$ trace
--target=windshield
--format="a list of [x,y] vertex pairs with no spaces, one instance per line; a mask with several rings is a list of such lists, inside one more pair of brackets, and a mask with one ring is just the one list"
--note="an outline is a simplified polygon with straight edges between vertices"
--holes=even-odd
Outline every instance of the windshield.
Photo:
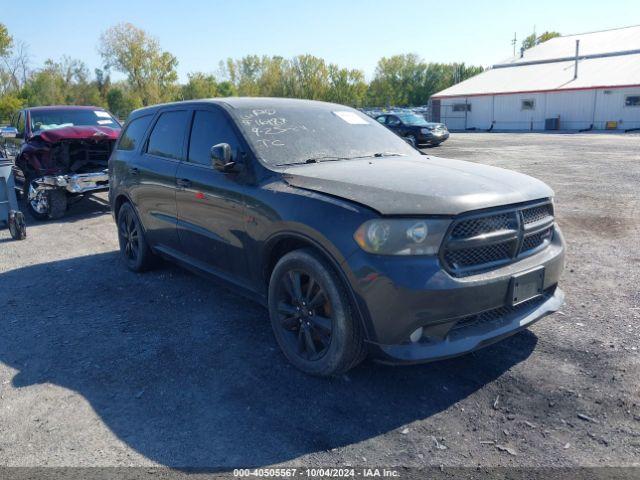
[[396,116],[400,118],[404,124],[412,126],[428,126],[429,124],[424,117],[416,114],[401,114]]
[[417,155],[416,151],[403,140],[373,119],[358,111],[347,107],[329,104],[312,104],[292,102],[286,105],[267,108],[235,108],[233,113],[240,128],[260,159],[271,166],[319,161],[340,160],[388,155]]
[[31,131],[35,133],[41,131],[70,126],[102,126],[114,128],[120,128],[119,123],[107,112],[103,110],[77,109],[52,109],[50,110],[32,110],[30,113],[30,119]]

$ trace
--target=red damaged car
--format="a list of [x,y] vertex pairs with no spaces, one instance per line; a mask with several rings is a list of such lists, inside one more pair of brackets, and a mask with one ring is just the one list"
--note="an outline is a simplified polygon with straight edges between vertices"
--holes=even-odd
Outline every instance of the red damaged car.
[[109,157],[120,132],[121,125],[112,114],[100,107],[86,106],[51,106],[27,108],[15,114],[11,123],[16,133],[15,138],[8,139],[7,153],[13,157],[16,187],[22,194],[31,215],[40,220],[59,218],[63,216],[69,204],[85,194],[108,190],[108,175],[107,166]]

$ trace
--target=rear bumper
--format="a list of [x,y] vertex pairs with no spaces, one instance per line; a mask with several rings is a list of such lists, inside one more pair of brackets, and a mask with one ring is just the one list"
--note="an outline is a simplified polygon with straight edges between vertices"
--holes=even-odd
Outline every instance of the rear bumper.
[[[443,270],[438,257],[388,257],[372,255],[357,251],[342,265],[349,278],[364,322],[371,351],[387,361],[404,362],[428,361],[462,354],[492,343],[512,334],[559,308],[565,296],[557,287],[564,265],[564,239],[556,225],[550,245],[541,251],[516,262],[494,270],[461,278],[453,277]],[[512,276],[544,266],[543,288],[546,294],[520,307],[509,307],[509,292]],[[425,332],[418,342],[411,342],[410,335],[420,328]]]
[[63,188],[73,194],[77,194],[107,190],[109,185],[108,170],[79,174],[50,176],[46,176],[35,179],[33,182],[37,184],[38,188]]

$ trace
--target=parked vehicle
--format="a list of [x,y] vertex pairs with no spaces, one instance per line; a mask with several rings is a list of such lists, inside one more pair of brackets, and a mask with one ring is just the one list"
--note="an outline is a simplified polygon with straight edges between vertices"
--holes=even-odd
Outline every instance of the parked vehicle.
[[120,125],[110,113],[100,107],[86,106],[54,106],[27,108],[14,115],[11,124],[17,131],[17,135],[7,147],[8,154],[13,161],[16,187],[25,199],[28,211],[34,217],[40,220],[61,218],[64,214],[71,199],[78,199],[85,194],[108,190],[107,162],[120,131]]
[[309,374],[330,375],[349,370],[369,353],[386,362],[413,363],[458,355],[490,344],[515,333],[561,307],[564,295],[557,285],[564,263],[564,241],[553,215],[552,190],[542,182],[522,174],[485,165],[425,156],[374,120],[353,109],[330,103],[283,99],[233,98],[165,104],[132,112],[109,163],[111,207],[116,220],[122,257],[129,269],[138,272],[152,267],[158,255],[220,281],[266,305],[277,342],[290,362]]
[[428,122],[423,116],[415,113],[392,113],[377,116],[376,120],[400,136],[404,138],[414,147],[425,146],[437,146],[449,138],[449,133],[447,128],[444,124]]

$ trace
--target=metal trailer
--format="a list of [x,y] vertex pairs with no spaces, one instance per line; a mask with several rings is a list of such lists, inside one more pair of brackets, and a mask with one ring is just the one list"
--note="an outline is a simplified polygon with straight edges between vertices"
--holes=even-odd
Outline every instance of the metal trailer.
[[[26,226],[23,213],[20,211],[16,197],[14,180],[13,175],[13,162],[6,157],[3,143],[0,147],[0,224],[3,223],[7,225],[13,239],[21,240],[26,238]],[[9,136],[13,133],[10,129],[2,129],[0,132],[3,139]]]

